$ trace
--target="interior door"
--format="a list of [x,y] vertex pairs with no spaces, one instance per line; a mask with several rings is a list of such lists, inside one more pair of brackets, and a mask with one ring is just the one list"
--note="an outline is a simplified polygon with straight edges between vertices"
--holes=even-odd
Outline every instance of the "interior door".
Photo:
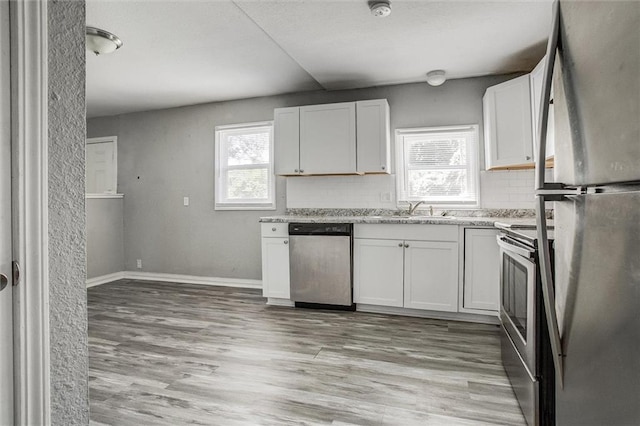
[[10,114],[9,19],[8,8],[9,2],[1,1],[0,6],[0,275],[0,425],[6,425],[13,424],[13,367],[12,286],[10,282],[12,253],[11,244],[11,177]]
[[116,193],[115,181],[116,146],[114,140],[88,139],[86,146],[86,193],[95,194],[112,193]]

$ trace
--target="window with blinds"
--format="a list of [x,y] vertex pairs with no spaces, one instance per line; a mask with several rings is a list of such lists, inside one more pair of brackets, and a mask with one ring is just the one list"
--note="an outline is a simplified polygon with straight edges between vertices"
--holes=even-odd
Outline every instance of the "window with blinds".
[[478,169],[477,162],[478,126],[472,126],[423,128],[419,129],[404,129],[396,131],[398,198],[398,203],[421,201],[433,204],[460,206],[478,206]]
[[217,126],[215,132],[216,160],[215,210],[252,210],[275,209],[275,185],[273,165],[273,134],[271,122],[224,126]]

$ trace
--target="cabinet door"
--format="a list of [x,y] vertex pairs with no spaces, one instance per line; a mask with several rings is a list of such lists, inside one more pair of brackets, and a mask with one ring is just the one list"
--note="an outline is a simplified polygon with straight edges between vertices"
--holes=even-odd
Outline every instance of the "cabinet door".
[[289,108],[280,108],[274,110],[274,139],[275,161],[274,166],[276,175],[290,175],[297,174],[299,169],[299,143],[300,145],[299,107],[293,107]]
[[[530,84],[532,112],[532,130],[534,139],[533,150],[534,158],[537,158],[538,152],[538,132],[543,81],[546,58],[545,56],[530,74]],[[546,159],[554,157],[554,107],[551,103],[549,106],[549,116],[547,129],[546,150]],[[550,97],[553,99],[553,92]]]
[[354,303],[401,307],[403,306],[403,246],[402,241],[396,240],[354,239]]
[[390,137],[389,133],[390,125],[389,106],[386,99],[377,100],[361,101],[356,102],[357,152],[357,173],[390,173],[389,161],[390,153]]
[[356,123],[355,102],[308,106],[300,107],[300,172],[306,174],[327,174],[356,173]]
[[288,238],[262,238],[262,270],[263,296],[266,297],[289,299],[290,295],[289,265],[289,251]]
[[486,169],[514,166],[533,163],[533,138],[529,75],[525,75],[488,88],[483,99],[486,161]]
[[498,231],[490,229],[465,229],[465,235],[464,284],[463,307],[467,309],[477,309],[497,312],[499,307],[500,267],[499,249],[496,240]]
[[458,243],[452,242],[405,241],[405,264],[404,307],[409,308],[457,312],[458,286]]

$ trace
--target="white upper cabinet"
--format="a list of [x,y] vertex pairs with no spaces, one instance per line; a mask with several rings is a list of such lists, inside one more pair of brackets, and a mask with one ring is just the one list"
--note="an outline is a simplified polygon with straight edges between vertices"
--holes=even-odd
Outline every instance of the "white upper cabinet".
[[277,175],[290,175],[299,173],[300,141],[299,125],[300,123],[300,111],[299,107],[293,107],[289,108],[279,108],[274,110],[274,138],[275,160],[274,168]]
[[300,107],[300,174],[352,174],[356,172],[356,111],[355,102],[307,106]]
[[[540,115],[540,107],[541,103],[544,73],[544,69],[546,62],[546,56],[538,64],[530,74],[530,82],[532,113],[532,130],[534,137],[534,158],[537,158],[538,152],[537,143],[538,139],[537,135]],[[554,158],[554,111],[553,102],[549,106],[549,116],[547,129],[546,150],[546,159]],[[550,97],[553,99],[553,92]]]
[[529,75],[525,75],[488,88],[483,99],[485,157],[487,169],[504,168],[527,165],[534,163],[533,150],[533,142],[530,81]]
[[377,99],[379,100],[360,101],[356,102],[357,130],[357,173],[390,173],[390,121],[389,106],[386,99]]
[[316,175],[341,174],[390,173],[390,131],[389,107],[386,99],[283,108],[274,109],[275,161],[275,170],[277,175]]

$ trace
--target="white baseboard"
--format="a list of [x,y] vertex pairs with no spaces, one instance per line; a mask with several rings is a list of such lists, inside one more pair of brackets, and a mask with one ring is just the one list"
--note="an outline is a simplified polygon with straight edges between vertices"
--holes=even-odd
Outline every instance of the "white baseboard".
[[291,300],[287,299],[277,298],[273,298],[269,297],[267,300],[267,305],[278,306],[290,307],[294,307],[295,306],[295,302]]
[[124,271],[93,278],[87,280],[87,288],[121,279],[130,279],[171,283],[177,283],[232,287],[241,288],[262,289],[262,281],[249,279],[225,278],[196,276],[175,274],[159,273],[132,271]]
[[356,310],[363,312],[416,317],[469,322],[499,325],[500,321],[497,317],[489,315],[481,315],[465,313],[432,311],[406,308],[381,306],[364,304],[356,304]]
[[86,284],[87,288],[88,288],[115,281],[125,278],[125,272],[121,271],[119,272],[113,273],[87,279]]

